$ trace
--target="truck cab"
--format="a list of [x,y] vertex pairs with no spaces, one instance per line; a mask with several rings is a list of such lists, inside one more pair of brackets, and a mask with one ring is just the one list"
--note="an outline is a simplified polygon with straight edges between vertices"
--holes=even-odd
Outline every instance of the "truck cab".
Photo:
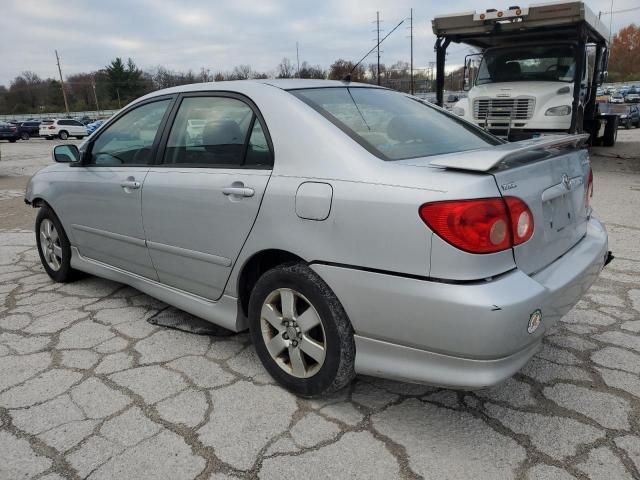
[[[440,92],[444,83],[444,64],[447,46],[452,42],[466,44],[478,52],[466,57],[464,69],[465,87],[471,86],[468,97],[457,102],[452,109],[454,113],[502,138],[513,141],[549,134],[586,132],[591,134],[592,142],[600,141],[606,145],[615,143],[616,116],[599,114],[596,103],[597,87],[605,80],[608,51],[608,31],[581,0],[559,3],[535,5],[524,8],[515,6],[503,11],[492,9],[481,12],[468,12],[435,17],[432,23],[436,37],[437,69],[436,73],[437,103],[443,98]],[[481,61],[472,63],[469,57],[479,56]]]
[[[553,42],[489,48],[484,51],[471,89],[467,98],[456,103],[453,112],[499,136],[514,139],[530,138],[534,135],[546,133],[568,132],[571,127],[574,82],[576,75],[576,56],[585,52],[578,52],[579,46],[573,43],[557,43]],[[589,76],[585,67],[582,76],[579,109],[584,110],[583,100],[589,97]]]

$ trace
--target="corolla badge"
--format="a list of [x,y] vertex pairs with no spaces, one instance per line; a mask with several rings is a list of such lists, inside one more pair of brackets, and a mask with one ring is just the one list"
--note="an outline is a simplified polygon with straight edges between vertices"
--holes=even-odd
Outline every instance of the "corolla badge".
[[502,184],[501,187],[503,191],[511,190],[512,189],[517,188],[517,184],[514,182],[509,182],[511,183]]

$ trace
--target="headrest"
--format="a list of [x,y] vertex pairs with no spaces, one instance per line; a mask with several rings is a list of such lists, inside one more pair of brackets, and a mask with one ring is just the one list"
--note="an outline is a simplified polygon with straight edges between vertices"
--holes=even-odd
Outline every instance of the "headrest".
[[232,120],[220,120],[207,123],[203,130],[202,139],[203,146],[207,149],[220,145],[242,144],[245,142],[240,128],[236,122]]
[[399,115],[394,117],[393,117],[387,126],[387,134],[389,138],[399,142],[404,142],[412,140],[416,140],[420,138],[420,133],[419,131],[422,125],[419,119],[413,115]]

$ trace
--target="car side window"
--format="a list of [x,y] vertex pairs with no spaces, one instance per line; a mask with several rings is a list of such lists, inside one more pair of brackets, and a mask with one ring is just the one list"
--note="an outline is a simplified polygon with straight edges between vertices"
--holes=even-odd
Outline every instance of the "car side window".
[[242,166],[244,158],[247,135],[254,118],[253,110],[245,103],[235,98],[223,97],[186,97],[181,103],[167,141],[163,163],[205,167],[225,167],[230,168]]
[[268,143],[261,124],[258,118],[256,116],[247,147],[246,156],[244,165],[249,167],[253,166],[258,167],[272,166],[273,163]]
[[124,165],[146,165],[152,163],[151,149],[163,117],[171,101],[169,98],[140,106],[124,114],[102,132],[92,145],[89,165],[119,166]]

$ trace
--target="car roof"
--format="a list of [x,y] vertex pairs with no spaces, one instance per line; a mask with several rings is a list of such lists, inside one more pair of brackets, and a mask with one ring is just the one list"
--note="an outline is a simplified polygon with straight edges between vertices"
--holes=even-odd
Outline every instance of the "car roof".
[[152,92],[133,102],[136,103],[140,100],[168,94],[182,93],[204,91],[226,91],[231,92],[244,93],[249,85],[253,91],[257,88],[269,89],[274,87],[284,90],[289,90],[309,88],[344,87],[348,86],[357,87],[384,88],[376,85],[357,82],[346,82],[334,80],[306,79],[267,79],[263,80],[240,80],[213,82],[198,83],[182,85]]

